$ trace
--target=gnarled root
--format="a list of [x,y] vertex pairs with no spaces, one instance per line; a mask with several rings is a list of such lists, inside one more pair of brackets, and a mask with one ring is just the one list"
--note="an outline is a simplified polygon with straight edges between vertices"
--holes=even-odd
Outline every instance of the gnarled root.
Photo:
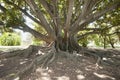
[[[89,48],[85,48],[79,52],[79,54],[83,54],[89,56],[89,57],[92,56],[96,60],[95,66],[96,65],[96,68],[100,68],[100,65],[106,65],[107,66],[107,65],[119,66],[118,64],[120,63],[117,61],[120,60],[120,57],[118,58],[115,56],[115,54],[118,55],[120,54],[120,51],[118,50],[113,49],[112,51],[111,49],[89,49]],[[113,54],[114,53],[114,54]],[[116,65],[117,64],[117,65]]]
[[[38,65],[40,67],[41,65],[41,68],[47,68],[48,65],[53,62],[56,58],[56,50],[53,48],[52,48],[46,53],[45,53],[38,55],[31,59],[29,57],[30,60],[26,63],[22,66],[24,67],[21,67],[21,68],[17,70],[18,71],[13,74],[15,75],[9,75],[9,74],[3,78],[7,80],[8,79],[14,80],[16,78],[22,78],[22,75],[23,77],[25,73],[30,73],[30,71],[35,71],[37,68]],[[5,52],[5,55],[3,53],[2,57],[4,55],[5,59],[6,58],[14,57],[18,54],[19,55],[24,53],[28,50],[31,50],[29,52],[30,52],[29,55],[33,53],[31,52],[34,51],[32,46],[31,49],[30,48],[29,46],[29,48],[24,50],[18,51],[14,52],[16,51],[14,51],[13,55],[12,53],[11,56],[9,53],[8,56]],[[22,53],[18,53],[19,52],[20,52]],[[27,54],[28,57],[28,52]],[[16,53],[15,55],[14,53],[15,53]]]

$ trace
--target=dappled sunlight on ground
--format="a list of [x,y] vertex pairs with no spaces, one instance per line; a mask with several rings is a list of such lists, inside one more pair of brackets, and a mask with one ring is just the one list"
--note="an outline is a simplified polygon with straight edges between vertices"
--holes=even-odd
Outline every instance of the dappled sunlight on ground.
[[[117,69],[112,68],[109,66],[98,66],[100,67],[96,69],[96,65],[91,61],[89,60],[93,60],[87,57],[83,58],[87,60],[83,60],[81,57],[81,61],[77,61],[75,62],[69,59],[61,58],[57,59],[59,60],[57,61],[52,64],[46,69],[42,69],[40,68],[36,69],[36,75],[38,79],[35,80],[118,80],[120,78],[120,74],[114,74],[115,72],[113,71]],[[109,72],[110,70],[111,72],[111,73]]]
[[105,74],[101,74],[94,72],[93,74],[98,77],[102,79],[106,79],[107,78],[111,80],[117,80],[115,78]]
[[[96,60],[98,60],[91,57],[82,55],[78,55],[78,57],[79,59],[74,60],[69,58],[63,57],[58,57],[58,59],[56,60],[45,69],[42,69],[42,68],[38,66],[36,67],[34,72],[30,70],[31,71],[29,71],[23,75],[22,76],[22,80],[120,80],[120,65],[118,64],[120,59],[120,53],[114,51],[114,53],[113,55],[109,57],[110,56],[104,56],[103,61],[104,64],[103,64],[96,66]],[[18,71],[22,70],[25,67],[32,61],[32,58],[24,58],[19,56],[19,57],[10,58],[6,59],[6,58],[0,60],[0,80],[8,80],[6,77],[9,77],[9,80],[12,80],[13,80],[13,77],[17,72]],[[34,55],[44,55],[45,53],[41,51],[37,51],[39,52]],[[15,80],[20,80],[21,76],[16,76],[14,79]],[[107,63],[109,62],[110,64]],[[116,61],[116,65],[115,63]]]

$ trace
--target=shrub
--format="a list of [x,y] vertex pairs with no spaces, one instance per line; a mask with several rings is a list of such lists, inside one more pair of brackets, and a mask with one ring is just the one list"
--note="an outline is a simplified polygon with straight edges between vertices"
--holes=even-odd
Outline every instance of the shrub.
[[1,35],[0,40],[0,45],[5,46],[13,46],[20,45],[21,41],[20,36],[18,34],[12,33],[3,33],[3,35]]

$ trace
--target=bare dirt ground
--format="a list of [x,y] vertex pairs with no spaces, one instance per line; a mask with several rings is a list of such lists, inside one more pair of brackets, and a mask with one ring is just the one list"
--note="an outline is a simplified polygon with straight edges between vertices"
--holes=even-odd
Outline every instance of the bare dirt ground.
[[[19,76],[15,76],[14,75],[19,71],[22,70],[28,63],[29,65],[32,60],[32,56],[31,58],[25,58],[21,56],[12,57],[10,58],[6,58],[0,59],[0,80],[120,80],[120,50],[116,50],[110,49],[111,50],[106,50],[104,54],[110,54],[110,56],[103,55],[102,62],[101,62],[98,67],[96,64],[97,59],[88,55],[80,54],[75,54],[73,55],[78,55],[78,57],[74,59],[68,58],[63,56],[59,56],[57,60],[56,60],[45,69],[40,68],[42,67],[37,66],[35,70],[35,71],[30,70]],[[14,76],[14,78],[12,77]]]

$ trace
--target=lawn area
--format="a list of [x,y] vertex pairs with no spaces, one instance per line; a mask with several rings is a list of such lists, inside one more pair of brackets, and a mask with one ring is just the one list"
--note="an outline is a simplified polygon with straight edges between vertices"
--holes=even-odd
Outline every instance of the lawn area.
[[20,49],[24,49],[28,47],[29,46],[0,46],[0,51],[11,51]]

